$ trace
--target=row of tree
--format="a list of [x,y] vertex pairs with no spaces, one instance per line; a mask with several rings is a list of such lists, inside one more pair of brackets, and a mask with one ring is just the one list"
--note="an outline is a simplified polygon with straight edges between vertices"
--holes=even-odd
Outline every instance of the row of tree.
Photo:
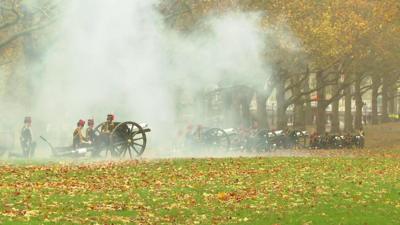
[[[339,101],[344,99],[345,103],[344,123],[346,131],[362,128],[362,110],[367,96],[370,101],[373,124],[389,121],[389,114],[396,113],[395,100],[398,94],[398,87],[400,75],[400,2],[396,0],[379,1],[359,0],[251,0],[241,1],[223,0],[191,1],[180,0],[176,1],[165,1],[160,6],[170,25],[185,32],[189,32],[201,23],[203,17],[210,14],[218,14],[233,10],[263,12],[260,26],[267,30],[274,31],[267,41],[274,44],[265,53],[265,60],[274,66],[274,74],[265,77],[265,83],[251,86],[256,97],[257,105],[257,121],[262,126],[267,126],[267,101],[275,92],[277,120],[277,128],[287,127],[287,109],[293,106],[295,127],[302,127],[311,123],[313,114],[316,116],[316,131],[322,133],[326,131],[327,109],[331,105],[331,131],[336,132],[340,131]],[[238,113],[246,116],[252,98],[242,98]],[[352,113],[352,100],[355,101],[355,113],[354,124]],[[316,112],[312,112],[311,102],[316,102]],[[287,41],[288,33],[296,39]],[[378,109],[378,98],[381,98],[381,110]],[[382,113],[378,120],[378,110]]]

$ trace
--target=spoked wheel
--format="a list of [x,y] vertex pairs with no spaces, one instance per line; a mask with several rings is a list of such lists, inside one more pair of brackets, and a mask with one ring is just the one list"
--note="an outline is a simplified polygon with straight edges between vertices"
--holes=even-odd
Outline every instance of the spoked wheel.
[[241,136],[239,134],[235,133],[233,134],[228,135],[230,142],[231,143],[229,149],[231,151],[236,151],[243,150],[246,146],[245,147],[245,142]]
[[228,135],[224,130],[217,128],[213,128],[209,130],[207,130],[204,134],[204,145],[205,143],[207,148],[208,147],[212,149],[221,150],[229,150],[230,146],[230,139]]
[[257,152],[263,152],[267,151],[267,147],[269,136],[269,131],[267,130],[261,130],[257,132],[254,137],[254,147]]
[[110,136],[110,148],[112,153],[122,158],[129,154],[130,159],[141,156],[145,150],[147,141],[145,132],[142,127],[138,124],[133,122],[125,122],[116,126]]

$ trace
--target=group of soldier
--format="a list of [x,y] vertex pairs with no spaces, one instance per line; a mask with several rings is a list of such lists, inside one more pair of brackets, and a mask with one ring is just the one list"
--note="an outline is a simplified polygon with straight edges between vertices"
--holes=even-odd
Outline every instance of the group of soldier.
[[[95,136],[94,124],[94,119],[88,119],[87,122],[88,126],[85,131],[85,127],[86,121],[81,119],[77,123],[77,125],[73,132],[72,148],[76,149],[80,148],[87,147],[93,144]],[[22,151],[22,157],[29,158],[33,157],[36,147],[36,143],[33,139],[32,126],[32,117],[26,116],[24,119],[24,124],[21,130],[20,135],[20,143]],[[106,122],[102,124],[100,131],[102,133],[99,135],[108,135],[112,132],[115,127],[115,123],[114,122],[115,118],[114,114],[108,114],[107,117]],[[14,153],[12,156],[21,156]]]
[[[95,135],[94,124],[94,119],[88,119],[88,127],[86,128],[85,135],[83,135],[83,130],[85,125],[85,121],[81,119],[77,122],[77,126],[75,129],[73,133],[73,143],[72,145],[74,149],[76,149],[91,146],[94,142]],[[115,118],[114,114],[108,114],[106,120],[106,122],[102,124],[100,131],[101,131],[101,135],[108,135],[112,132],[115,127],[115,123],[114,122]]]

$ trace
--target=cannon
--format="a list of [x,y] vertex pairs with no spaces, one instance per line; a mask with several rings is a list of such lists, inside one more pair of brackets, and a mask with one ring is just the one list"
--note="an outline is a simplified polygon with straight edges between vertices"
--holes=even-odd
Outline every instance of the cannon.
[[247,139],[247,144],[248,142],[247,149],[250,150],[255,150],[259,152],[269,151],[276,150],[277,144],[277,135],[273,132],[269,130],[265,129],[261,129],[263,130],[258,130],[258,131],[251,134]]
[[298,148],[307,148],[307,140],[309,137],[309,133],[307,131],[303,130],[294,130],[292,133],[292,140],[294,140],[295,146],[293,147]]
[[41,137],[49,146],[54,156],[68,156],[77,157],[86,155],[88,153],[95,157],[105,157],[109,154],[114,157],[124,158],[128,154],[131,159],[141,156],[146,148],[147,140],[146,134],[151,131],[147,124],[140,124],[130,121],[125,122],[114,122],[115,128],[109,133],[101,133],[101,127],[105,124],[103,123],[94,128],[94,134],[93,143],[81,148],[76,149],[71,146],[61,147],[55,147],[43,137]]
[[363,135],[354,135],[353,138],[353,142],[355,147],[359,149],[363,149],[365,145],[365,139]]
[[339,135],[335,134],[331,135],[330,134],[326,134],[324,135],[320,135],[314,136],[310,138],[310,148],[317,149],[342,149],[344,148],[351,149],[354,147],[360,149],[364,148],[365,140],[364,136],[360,135],[353,135],[349,134],[345,135]]
[[276,149],[275,137],[276,137],[275,133],[266,129],[260,129],[262,130],[254,129],[237,129],[232,128],[223,130],[229,135],[231,146],[230,150],[251,151],[255,151],[259,152],[270,151]]
[[232,132],[227,132],[231,140],[231,149],[238,150],[252,151],[263,152],[273,151],[279,149],[305,148],[307,144],[307,139],[308,135],[307,131],[295,130],[290,131],[286,132],[282,130],[274,131],[266,129],[235,129],[231,128]]
[[218,128],[209,128],[199,127],[191,133],[187,134],[185,142],[185,144],[183,145],[194,148],[199,148],[199,147],[211,150],[229,150],[230,148],[230,138],[228,134],[225,130]]

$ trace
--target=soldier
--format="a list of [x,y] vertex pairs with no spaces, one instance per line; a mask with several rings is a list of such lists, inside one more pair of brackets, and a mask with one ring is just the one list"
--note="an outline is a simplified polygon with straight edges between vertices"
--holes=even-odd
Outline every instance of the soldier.
[[85,124],[85,121],[83,120],[79,120],[77,124],[77,128],[74,130],[73,135],[73,148],[76,149],[84,147],[90,145],[91,143],[83,136],[82,131],[83,128]]
[[310,148],[314,149],[317,148],[317,143],[318,133],[316,132],[314,132],[310,135],[309,140],[310,138],[309,142]]
[[332,148],[331,147],[331,141],[330,134],[327,132],[326,131],[323,137],[323,147],[321,148],[326,149]]
[[359,135],[362,137],[366,136],[365,135],[364,131],[361,127],[359,130]]
[[114,122],[115,116],[113,114],[109,114],[107,115],[107,119],[106,124],[105,122],[103,126],[102,124],[101,131],[102,133],[106,133],[108,134],[112,132],[114,130],[115,126]]
[[346,148],[352,148],[353,146],[353,137],[348,131],[344,137]]
[[25,117],[24,120],[24,125],[22,129],[21,128],[20,142],[24,157],[28,157],[29,158],[33,156],[35,150],[36,144],[33,140],[32,130],[31,129],[32,121],[31,117]]
[[288,147],[294,149],[292,148],[297,149],[298,145],[298,140],[297,131],[295,130],[289,130],[288,134],[287,135]]
[[94,119],[89,119],[88,122],[88,128],[86,130],[86,135],[85,135],[87,140],[93,143],[94,139]]
[[362,148],[360,149],[364,148],[365,142],[365,136],[364,138],[365,134],[364,131],[361,127],[361,129],[359,129],[359,133],[358,136],[356,136],[354,141],[357,146],[357,148]]
[[194,131],[193,135],[195,140],[195,141],[200,142],[202,140],[203,136],[202,137],[203,126],[200,124],[198,124]]

